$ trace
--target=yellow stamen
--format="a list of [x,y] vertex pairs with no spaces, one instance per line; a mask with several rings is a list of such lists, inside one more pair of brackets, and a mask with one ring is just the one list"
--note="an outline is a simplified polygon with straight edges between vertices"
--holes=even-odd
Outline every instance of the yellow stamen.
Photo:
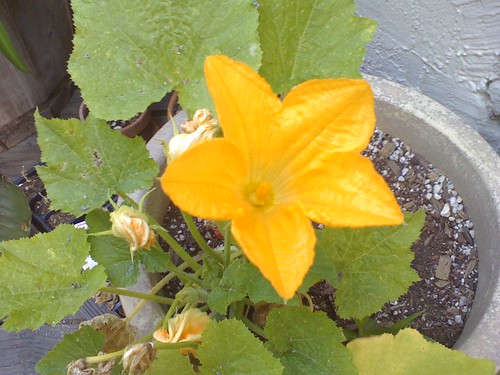
[[252,188],[248,196],[251,204],[258,207],[266,206],[272,203],[273,191],[271,185],[267,182],[261,182],[254,188]]

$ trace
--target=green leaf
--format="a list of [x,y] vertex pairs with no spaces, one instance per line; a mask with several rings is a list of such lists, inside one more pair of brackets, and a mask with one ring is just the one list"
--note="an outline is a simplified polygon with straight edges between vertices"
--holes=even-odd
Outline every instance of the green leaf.
[[[268,280],[266,280],[258,269],[251,264],[239,258],[231,263],[225,271],[218,286],[211,291],[208,298],[208,303],[211,309],[222,314],[226,314],[228,306],[232,303],[242,299],[247,295],[253,303],[265,302],[270,303],[283,303],[283,299],[278,295]],[[293,304],[293,301],[288,302]]]
[[[139,276],[139,263],[131,260],[130,248],[129,244],[123,239],[110,235],[106,236],[89,236],[89,241],[91,245],[91,250],[90,254],[95,261],[104,267],[109,280],[114,287],[126,287],[134,284]],[[97,209],[90,212],[86,217],[86,222],[89,227],[89,233],[96,233],[109,230],[111,226],[109,218],[109,212]]]
[[360,78],[358,70],[365,53],[365,44],[369,42],[376,29],[376,22],[366,18],[355,17],[355,4],[353,0],[324,0],[312,1],[290,0],[259,0],[260,5],[259,10],[260,15],[259,32],[263,53],[260,73],[271,85],[276,93],[286,93],[294,86],[306,80],[317,78],[335,78],[339,77]]
[[338,277],[335,265],[324,251],[320,248],[316,248],[314,262],[307,274],[302,285],[298,290],[303,293],[307,292],[309,288],[318,282],[322,280],[326,280],[333,286],[338,288]]
[[157,1],[128,0],[125,7],[122,0],[109,0],[96,3],[83,0],[72,0],[72,5],[76,30],[74,38],[74,49],[69,61],[68,69],[75,83],[80,87],[85,102],[96,117],[108,120],[129,118],[142,111],[150,104],[159,100],[172,89],[179,90],[182,107],[192,113],[199,108],[212,107],[203,76],[203,62],[208,55],[223,54],[244,62],[257,69],[261,58],[257,31],[258,13],[251,0],[233,0],[229,2],[188,0]]
[[493,375],[495,371],[495,364],[490,360],[468,357],[464,353],[447,348],[440,344],[427,341],[418,331],[409,328],[401,331],[395,336],[388,334],[357,339],[349,343],[346,347],[353,353],[354,363],[359,371],[359,375],[416,375],[439,374],[468,375]]
[[0,51],[14,66],[20,70],[25,73],[29,73],[29,71],[20,55],[19,55],[12,42],[3,23],[0,20]]
[[342,332],[328,316],[322,312],[311,312],[305,307],[282,307],[272,309],[268,316],[265,332],[269,340],[268,344],[279,357],[285,368],[283,374],[297,375],[304,374],[340,374],[344,375],[358,374],[352,362],[352,356],[342,343],[345,339]]
[[42,152],[42,159],[48,166],[38,166],[37,170],[44,183],[53,209],[59,209],[79,216],[101,206],[108,200],[109,196],[119,192],[130,193],[138,189],[145,189],[149,188],[158,172],[158,168],[156,164],[149,156],[143,140],[139,137],[130,139],[113,130],[103,121],[90,117],[84,122],[74,119],[65,120],[55,119],[46,119],[35,113],[35,120],[38,133],[38,142]]
[[252,334],[244,325],[241,321],[235,320],[226,320],[219,322],[212,321],[206,328],[202,335],[202,343],[198,349],[198,357],[202,363],[201,374],[216,374],[218,373],[226,375],[236,374],[240,375],[247,374],[263,374],[270,375],[277,374],[282,374],[283,368],[279,360],[273,357],[271,353],[265,349],[263,343]]
[[383,304],[390,300],[394,300],[406,292],[411,284],[419,280],[417,273],[409,266],[415,255],[410,249],[411,244],[418,238],[425,219],[425,213],[421,211],[416,213],[405,213],[405,224],[398,226],[374,227],[357,229],[343,228],[325,228],[318,235],[317,247],[326,252],[340,274],[341,278],[336,295],[337,312],[341,318],[363,318],[379,310]]
[[0,241],[12,240],[28,236],[30,231],[31,214],[31,210],[26,196],[20,188],[8,182],[4,176],[0,175]]
[[106,283],[106,276],[102,267],[98,266],[92,269],[82,272],[82,268],[88,255],[90,249],[85,231],[76,229],[70,225],[60,225],[53,232],[40,234],[30,238],[4,242],[0,243],[0,301],[0,316],[9,315],[2,327],[7,330],[35,329],[46,323],[54,325],[67,315],[75,314],[81,305]]
[[137,259],[145,266],[148,272],[164,272],[167,270],[166,266],[167,264],[175,266],[172,262],[168,253],[163,251],[160,247],[152,247],[150,250],[140,249],[136,254]]
[[195,373],[191,364],[188,356],[183,355],[177,350],[159,350],[153,363],[152,364],[148,374],[153,375],[164,375],[168,372],[169,374],[182,375],[191,375],[195,374]]
[[104,333],[97,332],[90,327],[86,326],[73,333],[65,335],[62,341],[55,346],[35,367],[36,371],[44,375],[57,375],[66,374],[68,364],[77,359],[84,358],[97,355],[103,347],[105,343]]

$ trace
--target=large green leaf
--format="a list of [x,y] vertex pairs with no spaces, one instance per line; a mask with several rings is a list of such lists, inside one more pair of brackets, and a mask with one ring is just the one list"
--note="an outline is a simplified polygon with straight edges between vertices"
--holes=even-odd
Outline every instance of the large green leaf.
[[194,375],[195,373],[191,364],[188,356],[180,354],[179,350],[159,350],[153,363],[150,369],[148,374],[153,375],[163,375],[167,374],[184,375]]
[[67,370],[67,365],[73,361],[81,358],[85,358],[89,356],[96,356],[104,346],[105,342],[104,334],[101,332],[97,332],[90,327],[84,326],[79,330],[71,334],[65,335],[62,341],[55,346],[35,367],[37,372],[44,375],[57,375],[66,374]]
[[376,22],[370,19],[355,17],[355,5],[354,0],[320,0],[314,1],[292,0],[260,0],[259,11],[260,15],[259,32],[263,53],[260,73],[268,80],[276,93],[286,93],[294,86],[306,80],[317,78],[333,78],[340,77],[361,78],[358,70],[365,53],[365,44],[369,42],[376,29]]
[[258,13],[251,0],[210,1],[188,0],[151,0],[146,2],[142,0],[128,0],[125,7],[123,0],[103,0],[98,2],[85,0],[72,0],[72,5],[76,29],[73,52],[70,58],[68,69],[73,79],[80,88],[85,102],[96,117],[108,120],[129,118],[142,111],[151,103],[159,100],[170,90],[175,89],[180,92],[180,101],[184,108],[191,112],[199,108],[212,106],[203,78],[203,63],[207,55],[223,54],[244,62],[257,69],[260,63],[261,54],[258,41],[257,27]]
[[326,228],[318,233],[318,241],[317,246],[326,252],[335,265],[337,271],[341,276],[336,295],[336,302],[339,316],[343,318],[362,318],[370,315],[380,309],[383,304],[404,294],[412,283],[419,280],[418,274],[409,266],[414,257],[410,249],[411,244],[418,238],[425,219],[425,212],[405,213],[405,224],[397,226],[375,227],[357,229],[343,228]]
[[438,343],[428,342],[418,331],[409,328],[401,331],[395,336],[388,334],[357,339],[349,343],[347,347],[354,355],[354,363],[358,369],[360,375],[417,375],[440,374],[467,375],[493,375],[495,371],[495,364],[490,360],[468,357],[462,352],[451,350]]
[[143,140],[139,137],[128,138],[113,130],[103,121],[90,117],[84,122],[74,119],[65,120],[55,119],[45,119],[37,113],[35,118],[38,135],[38,142],[42,152],[42,159],[48,166],[38,166],[37,170],[44,183],[53,209],[59,209],[79,216],[101,206],[108,200],[109,196],[118,192],[130,193],[137,189],[147,189],[153,184],[153,178],[158,174],[158,168],[156,164],[149,156]]
[[16,239],[28,236],[30,231],[31,214],[31,210],[26,196],[20,188],[8,182],[4,176],[0,175],[0,241]]
[[272,309],[268,316],[265,332],[269,340],[268,345],[279,357],[285,368],[283,375],[313,374],[317,375],[328,374],[340,374],[345,375],[358,374],[352,362],[352,356],[342,343],[345,339],[340,328],[322,312],[311,313],[306,307],[283,307]]
[[3,325],[3,329],[10,330],[35,329],[46,323],[55,324],[67,315],[76,313],[81,305],[106,283],[106,276],[102,267],[98,266],[92,269],[82,272],[82,268],[89,253],[90,249],[85,231],[76,229],[70,225],[60,225],[52,232],[38,235],[28,238],[4,242],[0,243],[0,317],[8,316]]
[[202,363],[201,374],[219,374],[229,375],[258,374],[275,375],[282,374],[283,368],[279,360],[273,357],[271,353],[264,347],[263,343],[248,330],[241,321],[235,320],[226,320],[219,322],[212,321],[206,328],[202,335],[202,343],[198,349],[198,357]]

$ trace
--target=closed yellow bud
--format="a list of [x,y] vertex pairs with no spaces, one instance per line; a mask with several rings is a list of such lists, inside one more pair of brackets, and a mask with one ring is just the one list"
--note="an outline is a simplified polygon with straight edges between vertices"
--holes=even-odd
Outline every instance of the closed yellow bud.
[[200,109],[195,112],[192,121],[187,121],[183,124],[181,126],[184,132],[173,137],[170,141],[168,147],[167,159],[170,162],[179,156],[189,148],[202,141],[213,138],[218,129],[217,121],[212,116],[212,115],[208,109]]
[[112,223],[112,232],[114,236],[125,239],[130,245],[130,250],[132,253],[136,251],[140,248],[144,248],[149,249],[151,245],[153,245],[155,241],[155,237],[154,233],[149,226],[146,215],[139,211],[127,206],[120,206],[118,209],[110,214],[110,219]]
[[195,112],[192,121],[186,121],[181,127],[185,133],[192,133],[202,125],[208,125],[216,127],[217,126],[217,122],[213,117],[211,113],[208,109],[200,109]]

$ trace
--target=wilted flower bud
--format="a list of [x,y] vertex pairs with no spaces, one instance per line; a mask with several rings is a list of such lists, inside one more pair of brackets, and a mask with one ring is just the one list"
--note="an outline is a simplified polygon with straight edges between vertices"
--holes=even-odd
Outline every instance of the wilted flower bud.
[[122,205],[115,211],[110,214],[110,219],[112,223],[112,232],[114,236],[125,239],[130,245],[130,250],[132,253],[136,251],[140,248],[144,248],[149,249],[151,245],[153,245],[155,241],[155,236],[153,232],[150,228],[145,215],[139,211],[127,206]]
[[85,359],[79,359],[71,362],[67,367],[67,375],[95,375],[97,371],[93,368],[88,367],[87,368],[88,364]]
[[103,314],[92,319],[81,323],[80,326],[84,326],[88,325],[97,331],[103,332],[106,340],[106,344],[103,348],[104,352],[109,353],[122,349],[128,345],[136,339],[136,334],[134,330],[127,320],[122,319],[112,314]]
[[100,375],[112,375],[114,371],[115,359],[114,357],[113,359],[103,362],[99,362],[97,370],[97,374]]
[[174,136],[170,141],[168,147],[168,153],[167,157],[169,162],[173,160],[179,156],[189,148],[203,140],[212,139],[218,130],[218,126],[216,120],[212,118],[212,116],[209,111],[205,109],[201,109],[196,112],[192,121],[188,121],[181,126],[185,132]]
[[180,127],[187,133],[192,133],[202,125],[211,125],[215,127],[217,126],[217,121],[213,117],[211,113],[208,109],[200,109],[195,112],[192,121],[187,121]]
[[141,375],[145,373],[150,367],[156,356],[156,348],[155,350],[152,342],[147,342],[134,345],[127,349],[123,355],[122,359],[122,363],[124,371],[132,375]]
[[[188,341],[197,342],[201,342],[201,334],[211,320],[207,314],[195,308],[193,308],[174,317],[168,320],[168,330],[163,329],[159,329],[154,332],[153,336],[157,341],[165,343],[174,343]],[[181,354],[195,353],[193,348],[185,348],[180,350]]]

